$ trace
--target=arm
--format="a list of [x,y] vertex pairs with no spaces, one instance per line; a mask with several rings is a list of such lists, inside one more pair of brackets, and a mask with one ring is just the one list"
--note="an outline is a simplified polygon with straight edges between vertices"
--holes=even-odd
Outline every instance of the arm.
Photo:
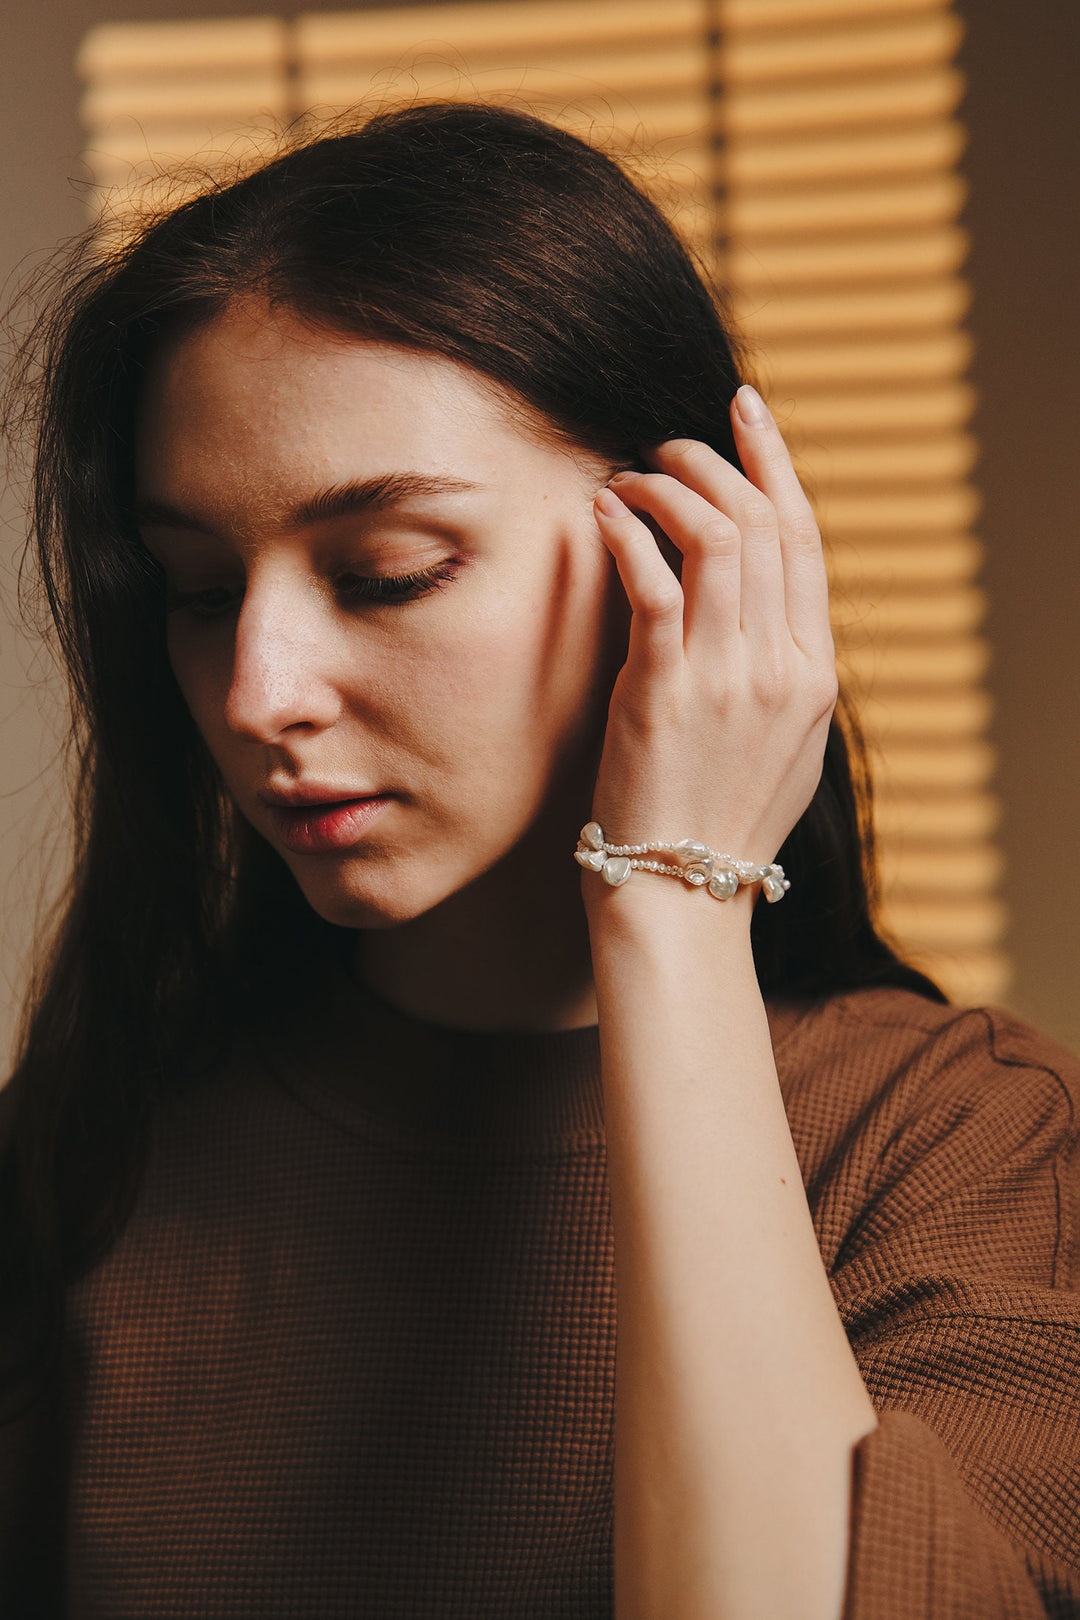
[[[782,1102],[750,948],[750,890],[721,903],[672,879],[637,872],[618,890],[587,872],[583,877],[598,1002],[618,1297],[615,1544],[617,1620],[839,1620],[844,1600],[853,1449],[877,1421],[830,1292]],[[597,517],[633,609],[628,657],[614,690],[593,809],[610,841],[689,836],[754,860],[771,860],[817,785],[835,682],[820,539],[772,418],[744,421],[735,408],[732,422],[751,483],[704,446],[676,440],[653,454],[658,473],[626,475],[616,486],[634,508],[651,516],[684,555],[680,584],[642,521],[600,496]]]
[[851,1448],[875,1425],[874,1413],[836,1310],[816,1240],[774,1070],[767,1022],[756,987],[744,899],[722,907],[689,893],[657,894],[659,878],[628,915],[607,918],[594,937],[615,1245],[618,1327],[616,1402],[616,1613],[619,1620],[741,1620],[759,1616],[835,1620],[841,1613],[848,1548]]

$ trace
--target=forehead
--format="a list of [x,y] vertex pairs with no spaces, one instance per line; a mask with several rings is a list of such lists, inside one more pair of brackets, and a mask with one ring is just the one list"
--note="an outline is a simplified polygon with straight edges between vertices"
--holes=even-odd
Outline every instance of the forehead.
[[495,386],[471,369],[443,357],[315,328],[290,311],[251,301],[232,306],[213,320],[168,341],[154,357],[141,392],[136,431],[136,469],[139,495],[203,503],[206,499],[291,504],[313,479],[322,485],[406,466],[490,483],[530,472],[557,452]]

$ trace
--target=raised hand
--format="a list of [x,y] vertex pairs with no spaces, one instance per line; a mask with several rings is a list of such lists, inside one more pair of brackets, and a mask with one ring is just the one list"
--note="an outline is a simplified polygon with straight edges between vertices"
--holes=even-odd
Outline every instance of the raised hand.
[[[825,741],[837,688],[820,531],[778,428],[757,392],[745,385],[731,402],[734,435],[746,476],[702,442],[676,438],[641,453],[653,471],[618,473],[594,501],[601,536],[614,556],[632,611],[628,656],[613,689],[592,811],[611,843],[692,837],[733,856],[769,863],[809,802],[820,776]],[[650,517],[682,554],[681,581],[669,566],[652,531],[637,513]]]

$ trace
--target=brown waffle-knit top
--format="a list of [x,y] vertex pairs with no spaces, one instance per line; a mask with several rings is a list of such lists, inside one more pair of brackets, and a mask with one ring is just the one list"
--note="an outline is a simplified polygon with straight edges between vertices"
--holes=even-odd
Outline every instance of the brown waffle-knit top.
[[[64,1384],[0,1431],[4,1620],[51,1614],[105,1620],[599,1620],[612,1614],[612,1441],[615,1311],[597,1030],[479,1035],[421,1024],[344,978],[298,1017],[248,1032],[226,1068],[162,1107],[139,1204],[111,1254],[70,1293]],[[998,1620],[1080,1614],[1080,1306],[1075,1214],[1080,1066],[1061,1049],[1002,1013],[950,1009],[885,988],[771,1012],[778,1067],[821,1247],[843,1318],[882,1422],[856,1451],[848,1620]]]

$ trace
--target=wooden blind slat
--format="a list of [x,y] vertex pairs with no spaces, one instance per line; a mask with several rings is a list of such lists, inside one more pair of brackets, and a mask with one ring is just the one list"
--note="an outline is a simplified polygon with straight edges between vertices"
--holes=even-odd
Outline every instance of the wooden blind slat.
[[[602,97],[614,81],[622,94],[634,94],[644,102],[662,103],[673,90],[683,106],[681,128],[687,128],[685,88],[688,76],[700,70],[702,51],[700,41],[690,38],[651,47],[611,51],[601,48],[566,59],[565,53],[547,53],[542,61],[532,60],[520,79],[520,93],[530,99],[588,95]],[[414,78],[421,87],[435,86],[464,72],[454,49],[434,46],[424,53],[405,53],[391,64],[379,57],[331,62],[321,67],[306,63],[301,82],[303,99],[311,104],[324,101],[352,105],[368,93],[368,87],[385,80],[394,68]],[[498,81],[493,93],[505,92],[505,76],[493,51],[471,56],[465,76],[480,91],[489,79]]]
[[900,14],[938,10],[942,0],[726,0],[725,19],[729,29],[748,33],[784,27],[804,28],[810,24],[826,24],[861,17],[894,17]]
[[985,791],[953,793],[921,791],[914,795],[897,790],[895,784],[888,792],[879,791],[875,808],[876,823],[886,851],[883,859],[893,859],[895,852],[905,848],[964,846],[971,842],[992,837],[1000,822],[1000,808],[995,795]]
[[857,545],[850,540],[840,540],[830,532],[826,540],[830,576],[841,591],[850,591],[860,582],[882,594],[923,584],[927,588],[936,588],[974,578],[981,560],[980,546],[970,534],[935,534],[929,541],[925,536],[869,537],[860,534]]
[[991,717],[991,703],[985,691],[966,688],[956,691],[943,690],[925,694],[921,697],[892,695],[887,703],[877,699],[864,703],[864,717],[879,741],[892,742],[902,738],[907,741],[922,737],[937,741],[951,738],[982,737]]
[[911,280],[896,287],[854,291],[847,287],[834,291],[792,294],[772,300],[758,292],[751,298],[737,295],[733,304],[739,321],[752,324],[757,340],[806,335],[815,337],[829,333],[896,331],[908,328],[925,328],[958,323],[966,314],[970,300],[968,284],[956,276],[931,281]]
[[901,938],[947,951],[977,948],[1000,940],[1005,931],[1007,916],[1001,901],[992,896],[950,896],[944,899],[912,898],[898,895],[883,906],[885,925]]
[[262,65],[280,73],[286,28],[279,17],[227,19],[100,24],[88,30],[77,53],[76,67],[82,78],[96,88],[118,83],[142,83],[149,76],[189,73],[194,88],[196,74]]
[[985,788],[992,777],[996,762],[994,751],[986,742],[971,739],[963,740],[950,739],[936,747],[927,742],[917,746],[902,742],[890,746],[885,760],[878,767],[884,781],[891,785],[909,789],[930,787],[945,788]]
[[118,118],[153,123],[156,146],[169,129],[191,131],[207,125],[233,125],[266,109],[281,117],[287,105],[287,91],[279,73],[262,67],[241,75],[202,77],[197,85],[188,85],[181,79],[163,79],[138,90],[124,86],[111,87],[108,93],[87,97],[84,112],[85,119],[100,127]]
[[963,79],[957,70],[941,67],[904,75],[891,75],[835,84],[787,87],[751,86],[738,96],[728,95],[724,110],[724,121],[730,136],[870,125],[920,118],[935,118],[953,114],[963,97]]
[[852,532],[869,535],[876,531],[901,532],[911,535],[928,531],[948,531],[969,526],[979,511],[979,495],[969,484],[956,482],[943,485],[940,489],[926,492],[914,491],[891,491],[877,495],[831,491],[824,497],[828,528],[837,536]]
[[858,143],[840,137],[800,140],[744,142],[727,153],[720,172],[729,184],[764,187],[830,179],[938,170],[954,164],[964,149],[965,131],[955,119],[939,119],[878,134],[865,133]]
[[871,647],[842,647],[838,656],[861,690],[872,689],[883,701],[894,692],[909,694],[914,690],[979,684],[986,672],[989,655],[987,646],[975,637],[951,635],[913,645],[894,641]]
[[894,851],[883,860],[883,874],[901,899],[906,897],[905,885],[943,895],[976,895],[996,886],[1004,872],[1001,853],[991,842],[972,842],[959,849],[914,849],[906,851],[901,859]]
[[837,340],[826,345],[788,343],[769,347],[770,363],[777,377],[776,391],[806,389],[887,382],[905,382],[954,378],[967,364],[971,350],[970,338],[960,330],[946,329],[927,338],[876,338],[872,341],[852,342]]
[[[933,584],[921,590],[892,590],[877,596],[872,609],[866,611],[875,639],[902,633],[920,637],[976,631],[985,616],[986,600],[982,589],[964,582],[950,585]],[[985,694],[973,692],[972,697],[982,714]]]
[[799,400],[800,425],[805,432],[835,435],[897,433],[956,427],[966,424],[970,419],[974,404],[974,392],[969,385],[953,377],[930,385],[879,392],[850,389],[838,394],[808,387]]
[[795,286],[842,281],[849,283],[893,279],[898,276],[926,276],[959,270],[966,256],[968,245],[967,233],[953,225],[909,229],[902,234],[876,234],[869,238],[794,242],[759,240],[753,244],[733,243],[728,259],[733,282],[743,293],[772,288],[779,280]]
[[967,188],[955,173],[940,174],[874,185],[856,185],[840,188],[800,187],[785,191],[751,191],[731,197],[728,213],[730,234],[747,241],[766,234],[786,236],[805,231],[817,236],[856,229],[892,228],[908,224],[916,227],[954,220],[963,207]]
[[569,51],[605,42],[618,46],[628,39],[665,42],[678,33],[703,34],[706,23],[699,0],[668,0],[660,7],[652,0],[620,0],[616,6],[608,0],[514,0],[513,4],[497,5],[482,3],[397,7],[301,14],[296,21],[298,53],[310,68],[340,60],[344,52],[391,61],[395,54],[433,40],[450,41],[460,52],[502,52],[507,76],[523,65],[525,52],[550,45]]
[[957,17],[939,7],[925,15],[914,16],[898,22],[873,22],[862,26],[770,33],[729,31],[721,55],[721,79],[729,90],[763,79],[817,79],[848,74],[921,67],[950,59],[960,42],[961,30]]
[[907,440],[859,442],[854,443],[832,440],[825,446],[803,443],[798,460],[817,487],[850,483],[907,484],[965,478],[973,468],[978,454],[978,443],[970,433],[946,432],[933,437]]

